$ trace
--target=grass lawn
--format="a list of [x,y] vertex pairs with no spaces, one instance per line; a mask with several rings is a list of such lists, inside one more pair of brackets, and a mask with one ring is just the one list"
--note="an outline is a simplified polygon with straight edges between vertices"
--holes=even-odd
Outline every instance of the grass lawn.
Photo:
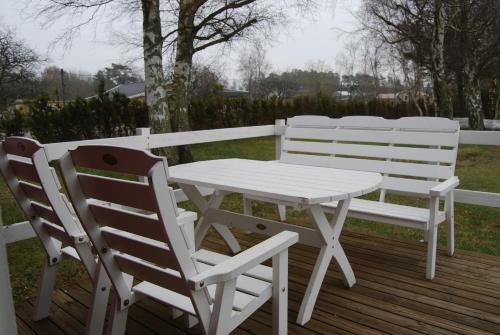
[[[500,210],[486,207],[456,204],[456,248],[474,251],[500,256]],[[459,188],[500,193],[500,147],[476,146],[467,145],[460,148],[457,169],[457,174],[462,182]],[[8,247],[10,271],[16,302],[34,295],[44,255],[38,241],[33,239],[14,243]],[[271,160],[275,157],[274,138],[264,138],[232,141],[195,145],[191,147],[195,160],[203,160],[236,157],[263,160]],[[417,240],[422,238],[422,232],[417,230],[353,219],[347,219],[346,228],[361,232],[368,232],[396,238]],[[20,210],[2,180],[0,187],[0,203],[4,224],[10,224],[24,220]],[[70,285],[86,278],[83,268],[74,262],[69,261],[61,263],[56,285]],[[276,209],[273,205],[254,202],[254,214],[277,219]],[[242,207],[241,197],[236,195],[227,196],[223,208],[240,211]],[[287,213],[289,221],[295,223],[307,223],[307,218],[304,213],[290,210]],[[422,202],[411,199],[388,197],[388,200],[396,200],[401,203],[413,204]],[[439,234],[439,243],[445,246],[444,225]],[[192,209],[189,203],[183,203],[182,207]]]

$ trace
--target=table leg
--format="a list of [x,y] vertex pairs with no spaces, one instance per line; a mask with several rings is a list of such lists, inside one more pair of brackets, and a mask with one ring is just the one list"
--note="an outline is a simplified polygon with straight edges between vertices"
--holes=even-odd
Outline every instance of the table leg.
[[204,213],[210,208],[219,208],[222,203],[226,193],[218,191],[215,191],[208,202],[204,198],[196,187],[196,186],[185,184],[179,184],[186,195],[193,203],[201,213],[201,216],[195,228],[195,243],[196,249],[199,249],[201,244],[209,229],[212,225],[221,236],[230,249],[233,254],[238,253],[241,249],[240,245],[228,227],[222,224],[212,223],[207,222],[204,218]]
[[322,284],[332,258],[334,258],[339,265],[345,283],[348,287],[352,287],[356,282],[354,274],[343,249],[339,241],[340,234],[342,230],[350,202],[350,198],[339,202],[337,209],[331,223],[327,219],[325,213],[318,204],[307,209],[310,218],[313,225],[322,236],[324,245],[321,248],[317,259],[303,299],[300,308],[297,320],[298,324],[303,325],[309,321],[319,293]]

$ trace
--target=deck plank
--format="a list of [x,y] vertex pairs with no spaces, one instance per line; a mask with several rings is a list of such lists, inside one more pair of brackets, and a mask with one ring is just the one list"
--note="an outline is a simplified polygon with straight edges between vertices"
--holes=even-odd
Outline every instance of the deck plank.
[[[442,334],[483,335],[500,334],[500,257],[458,250],[453,258],[446,256],[444,249],[438,249],[437,274],[433,282],[425,279],[425,263],[426,245],[417,241],[405,241],[345,230],[341,239],[357,278],[357,284],[349,290],[343,286],[339,272],[334,264],[329,267],[311,320],[304,327],[294,324],[309,274],[312,270],[318,249],[301,245],[292,247],[289,254],[289,322],[288,333],[302,335],[329,334],[352,335],[357,334],[375,335],[390,334],[399,335]],[[30,321],[34,306],[31,300],[16,305],[17,320],[20,334],[77,334],[83,332],[90,299],[90,281],[58,291],[53,294],[51,318],[37,322]],[[131,307],[126,334],[201,334],[200,328],[186,329],[181,319],[171,320],[169,308],[151,300],[144,300]],[[233,333],[238,335],[257,334],[270,334],[272,330],[272,305],[267,303]],[[216,234],[210,233],[202,247],[227,254],[227,246]],[[248,235],[235,231],[243,249],[253,246],[265,237],[254,234]]]

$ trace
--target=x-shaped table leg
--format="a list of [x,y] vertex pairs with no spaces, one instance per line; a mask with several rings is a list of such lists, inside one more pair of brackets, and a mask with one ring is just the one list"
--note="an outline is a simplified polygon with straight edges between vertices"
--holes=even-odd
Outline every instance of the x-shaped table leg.
[[226,192],[219,191],[215,190],[208,202],[206,200],[199,191],[196,186],[185,184],[178,184],[180,187],[201,213],[201,216],[195,228],[195,247],[197,251],[200,247],[201,243],[206,235],[211,225],[219,233],[234,255],[235,254],[242,250],[241,249],[240,245],[228,227],[222,224],[212,223],[207,222],[204,218],[204,214],[209,208],[218,209],[222,203]]
[[323,210],[320,205],[314,205],[307,209],[310,218],[313,225],[320,233],[322,237],[323,243],[316,261],[313,272],[310,279],[298,314],[297,323],[303,325],[310,320],[321,286],[332,258],[334,258],[340,267],[344,282],[348,287],[352,287],[356,282],[354,274],[343,249],[339,242],[339,238],[342,230],[350,203],[350,198],[339,202],[331,223],[327,219]]

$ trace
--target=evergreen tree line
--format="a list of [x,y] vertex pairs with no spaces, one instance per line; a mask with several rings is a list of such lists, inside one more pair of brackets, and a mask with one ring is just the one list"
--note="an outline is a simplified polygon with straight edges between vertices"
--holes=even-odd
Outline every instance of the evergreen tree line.
[[147,108],[143,102],[131,100],[122,94],[114,93],[113,95],[101,94],[90,99],[77,98],[71,102],[67,102],[64,106],[51,104],[47,96],[41,96],[32,101],[30,105],[30,113],[26,115],[18,112],[12,113],[4,113],[0,122],[0,129],[5,136],[30,134],[42,143],[58,142],[135,135],[135,128],[147,126]]

